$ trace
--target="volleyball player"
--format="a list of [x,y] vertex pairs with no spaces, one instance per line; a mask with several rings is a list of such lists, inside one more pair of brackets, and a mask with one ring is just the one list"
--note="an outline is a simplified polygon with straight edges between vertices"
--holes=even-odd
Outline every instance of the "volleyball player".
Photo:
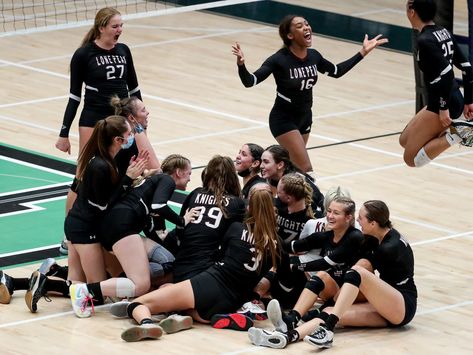
[[[71,302],[75,313],[79,318],[90,317],[90,310],[85,307],[84,299],[92,298],[102,304],[105,296],[122,298],[140,296],[149,291],[152,280],[172,271],[173,255],[162,246],[154,242],[147,241],[139,235],[148,223],[149,217],[153,216],[156,222],[164,227],[164,218],[182,228],[198,215],[196,210],[185,211],[184,218],[175,213],[167,204],[175,189],[185,189],[189,179],[191,169],[190,162],[187,158],[174,154],[164,160],[162,166],[165,173],[159,174],[155,173],[144,178],[136,180],[132,189],[118,202],[111,209],[102,220],[99,232],[99,240],[106,250],[113,252],[123,269],[125,277],[112,278],[99,282],[83,284],[73,284],[70,288]],[[178,170],[186,171],[183,178],[180,174],[173,174]]]
[[[451,146],[459,143],[469,147],[473,145],[473,113],[473,73],[471,65],[460,49],[454,37],[443,27],[436,25],[433,21],[436,11],[436,4],[434,0],[408,0],[406,6],[406,14],[413,28],[419,31],[416,59],[423,74],[427,93],[427,105],[416,114],[407,125],[401,135],[399,141],[404,150],[404,162],[411,167],[423,167]],[[462,72],[464,91],[464,98],[456,81],[452,64],[459,68]],[[464,118],[460,118],[463,112]]]
[[281,20],[279,27],[279,34],[284,44],[283,48],[268,58],[256,72],[250,74],[245,65],[245,57],[239,43],[232,46],[232,52],[237,58],[238,72],[244,87],[250,87],[256,85],[265,80],[272,73],[276,82],[277,90],[275,102],[269,117],[270,131],[277,141],[289,151],[291,160],[305,172],[311,173],[313,169],[306,148],[312,125],[312,113],[311,109],[313,101],[312,90],[318,79],[318,72],[337,78],[348,72],[372,50],[376,47],[387,42],[387,39],[380,39],[381,34],[370,40],[365,36],[362,49],[350,59],[336,65],[323,58],[319,52],[310,48],[312,44],[312,30],[310,25],[302,16],[288,15]]
[[[91,136],[93,128],[97,121],[115,113],[110,104],[110,100],[113,95],[123,98],[133,95],[141,99],[141,95],[131,53],[127,45],[117,42],[122,33],[123,24],[120,12],[113,8],[107,7],[99,10],[95,17],[94,23],[85,36],[80,46],[73,55],[70,64],[70,93],[58,139],[56,143],[56,148],[64,152],[71,153],[71,145],[69,139],[69,132],[81,100],[82,86],[85,85],[84,103],[79,122],[79,155]],[[77,180],[74,180],[66,201],[66,216],[76,197]],[[61,249],[63,253],[67,253],[67,246],[63,245]],[[81,173],[77,170],[76,177]]]
[[147,130],[149,122],[149,112],[143,102],[136,96],[132,96],[121,99],[118,96],[114,95],[110,102],[114,110],[115,115],[118,115],[126,117],[133,131],[135,139],[132,146],[128,149],[124,150],[120,150],[115,159],[120,175],[124,175],[130,160],[133,155],[138,155],[139,151],[146,150],[149,152],[149,157],[146,169],[160,169],[160,162],[147,135]]
[[130,126],[125,118],[121,116],[111,116],[98,121],[93,130],[92,135],[79,156],[78,165],[78,177],[80,181],[77,198],[67,216],[64,225],[65,234],[68,240],[69,251],[68,260],[69,271],[68,280],[77,281],[98,282],[106,279],[101,243],[97,235],[99,225],[105,213],[126,191],[134,179],[141,175],[147,163],[147,151],[142,151],[136,158],[131,161],[124,177],[120,178],[115,164],[114,157],[120,149],[125,149],[130,147],[134,139]]
[[[234,222],[227,230],[222,240],[222,247],[223,257],[207,269],[188,280],[164,287],[138,298],[132,303],[118,303],[113,305],[111,309],[112,314],[118,310],[125,308],[129,317],[137,321],[139,325],[125,330],[122,334],[122,338],[126,341],[137,341],[146,338],[156,339],[162,335],[162,327],[152,324],[151,313],[165,312],[179,310],[183,311],[188,310],[195,320],[206,323],[211,319],[215,327],[227,327],[223,324],[232,320],[221,316],[212,318],[217,314],[235,311],[249,296],[259,279],[260,274],[271,267],[276,265],[279,254],[279,245],[277,241],[276,223],[271,193],[264,190],[258,190],[253,193],[249,201],[248,216],[244,223]],[[168,333],[184,327],[164,323],[163,329]]]
[[311,205],[314,216],[318,218],[323,216],[323,196],[311,177],[306,174],[303,174],[301,170],[293,163],[289,156],[289,151],[281,145],[272,145],[265,149],[262,155],[261,170],[262,177],[266,179],[273,189],[273,193],[276,197],[278,183],[282,176],[289,173],[302,173],[306,181],[312,189],[312,200]]
[[[417,291],[414,279],[414,258],[412,250],[409,244],[397,230],[393,228],[389,216],[389,210],[384,202],[377,200],[372,200],[364,203],[359,212],[358,221],[369,245],[363,258],[344,274],[343,283],[334,306],[326,308],[318,317],[285,334],[278,332],[265,332],[263,336],[266,344],[270,341],[274,343],[274,337],[281,344],[280,349],[294,339],[302,339],[312,345],[320,347],[332,347],[333,341],[335,324],[339,323],[343,326],[360,327],[400,327],[409,323],[415,315],[417,304]],[[354,303],[360,292],[364,295],[367,301]],[[379,272],[378,277],[373,271]]]
[[238,174],[243,180],[243,185],[241,193],[243,199],[247,200],[249,192],[252,186],[260,182],[266,181],[259,175],[261,160],[261,156],[264,150],[261,146],[253,143],[248,143],[243,145],[240,149],[238,154],[235,160],[235,168]]

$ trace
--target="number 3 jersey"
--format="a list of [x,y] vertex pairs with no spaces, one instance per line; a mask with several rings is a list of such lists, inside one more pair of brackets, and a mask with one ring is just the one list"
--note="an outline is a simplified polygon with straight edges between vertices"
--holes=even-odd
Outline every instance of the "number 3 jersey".
[[260,280],[262,276],[266,274],[272,266],[270,257],[268,255],[264,260],[261,254],[256,251],[254,238],[253,234],[249,232],[247,225],[243,223],[233,223],[228,229],[223,238],[222,243],[223,258],[206,271],[222,286],[222,291],[231,299],[238,300],[241,304],[248,300],[250,293]]
[[219,254],[219,247],[223,237],[229,226],[234,222],[242,222],[245,214],[245,206],[244,201],[240,198],[235,196],[225,195],[223,199],[222,204],[225,210],[225,214],[218,206],[214,194],[200,187],[191,192],[184,202],[181,211],[181,216],[185,215],[185,211],[191,208],[197,208],[199,215],[195,220],[189,223],[182,229],[178,229],[176,233],[179,241],[179,247],[174,265],[174,282],[182,281],[190,278],[207,269],[217,261]]

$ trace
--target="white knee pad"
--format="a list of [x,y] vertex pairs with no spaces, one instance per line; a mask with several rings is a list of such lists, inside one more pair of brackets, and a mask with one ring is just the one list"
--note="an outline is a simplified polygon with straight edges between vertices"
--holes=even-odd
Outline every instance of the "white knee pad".
[[417,167],[421,167],[426,165],[431,162],[431,160],[428,156],[424,149],[424,147],[422,147],[414,158],[414,165]]
[[117,278],[116,283],[116,296],[119,297],[134,297],[135,295],[135,285],[130,279],[126,278]]

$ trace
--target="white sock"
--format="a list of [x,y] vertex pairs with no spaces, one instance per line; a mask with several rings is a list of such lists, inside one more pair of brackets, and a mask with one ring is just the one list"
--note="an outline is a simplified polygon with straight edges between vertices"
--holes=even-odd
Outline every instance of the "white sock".
[[414,165],[417,167],[421,167],[426,165],[431,162],[431,159],[430,159],[425,151],[424,147],[422,147],[417,154],[414,159]]
[[452,133],[447,131],[445,137],[449,145],[452,146],[460,143],[461,141],[462,143],[462,138],[456,134]]

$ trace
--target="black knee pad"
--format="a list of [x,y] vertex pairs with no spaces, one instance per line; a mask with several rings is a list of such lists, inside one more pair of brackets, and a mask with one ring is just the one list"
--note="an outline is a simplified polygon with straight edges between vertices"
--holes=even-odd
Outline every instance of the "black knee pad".
[[361,276],[357,271],[353,269],[350,269],[345,273],[344,278],[344,282],[347,283],[351,284],[359,288],[359,287],[361,283]]
[[142,304],[138,302],[131,302],[127,307],[127,314],[130,319],[133,319],[132,312],[133,314],[134,309]]
[[277,281],[277,277],[276,273],[272,271],[268,271],[264,277],[265,278],[269,280],[271,284],[273,284]]
[[325,288],[325,285],[322,279],[319,277],[315,275],[316,276],[312,276],[307,282],[305,286],[305,288],[317,295]]
[[77,193],[78,185],[79,185],[79,181],[75,176],[73,180],[73,181],[70,187],[71,191],[75,192],[76,193]]

